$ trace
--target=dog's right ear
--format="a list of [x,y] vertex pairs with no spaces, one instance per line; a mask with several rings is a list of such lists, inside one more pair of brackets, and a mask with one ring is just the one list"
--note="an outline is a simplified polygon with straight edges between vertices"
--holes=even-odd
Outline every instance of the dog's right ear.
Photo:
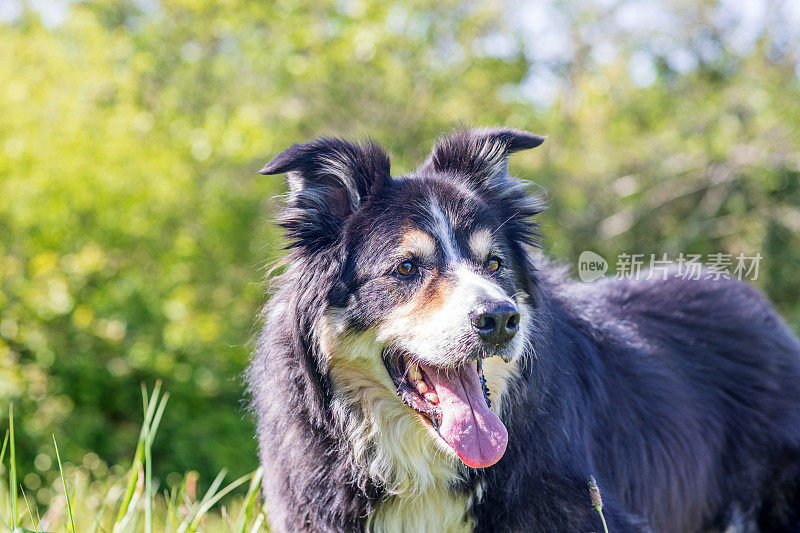
[[390,177],[390,162],[388,154],[378,145],[370,141],[359,144],[336,138],[322,138],[306,143],[293,145],[278,155],[260,170],[260,174],[273,174],[286,173],[289,187],[289,205],[280,218],[279,223],[293,240],[292,246],[320,249],[334,244],[341,235],[344,221],[355,212],[376,185]]
[[475,128],[458,130],[448,136],[439,139],[427,161],[423,164],[422,168],[455,174],[478,185],[485,184],[492,186],[506,187],[508,175],[507,157],[516,152],[537,147],[544,142],[546,138],[528,132],[509,128]]

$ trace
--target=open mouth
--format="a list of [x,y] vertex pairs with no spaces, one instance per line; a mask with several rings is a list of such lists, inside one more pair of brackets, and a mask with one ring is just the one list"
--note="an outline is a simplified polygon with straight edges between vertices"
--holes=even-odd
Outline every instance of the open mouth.
[[505,452],[508,437],[506,428],[495,413],[490,409],[491,403],[480,360],[454,369],[445,369],[414,361],[410,355],[397,350],[391,350],[384,355],[384,362],[400,397],[405,404],[419,413],[465,464],[474,468],[483,468],[496,463]]

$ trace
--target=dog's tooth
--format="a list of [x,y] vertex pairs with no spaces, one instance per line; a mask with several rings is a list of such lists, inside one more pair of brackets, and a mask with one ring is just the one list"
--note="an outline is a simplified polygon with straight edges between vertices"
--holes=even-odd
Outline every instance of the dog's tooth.
[[415,385],[420,394],[424,394],[428,392],[429,389],[424,381],[416,381]]
[[422,396],[429,402],[434,404],[438,404],[439,400],[438,395],[434,392],[427,392]]
[[419,368],[418,364],[414,363],[410,363],[408,367],[408,376],[414,381],[418,381],[422,380],[422,375]]

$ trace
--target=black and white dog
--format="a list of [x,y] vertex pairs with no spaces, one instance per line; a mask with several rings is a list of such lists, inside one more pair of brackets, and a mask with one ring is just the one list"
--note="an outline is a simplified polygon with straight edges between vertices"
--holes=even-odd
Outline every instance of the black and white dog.
[[440,139],[428,160],[412,174],[392,178],[387,154],[378,146],[328,138],[291,146],[263,168],[262,174],[288,174],[288,204],[279,220],[289,239],[286,267],[264,312],[264,324],[248,374],[264,472],[264,494],[273,528],[278,531],[603,531],[599,515],[592,507],[586,480],[595,477],[603,494],[605,516],[610,532],[800,531],[800,342],[758,292],[736,281],[687,280],[571,282],[535,252],[537,225],[531,220],[543,207],[507,170],[507,155],[542,144],[543,138],[511,129],[475,129]]

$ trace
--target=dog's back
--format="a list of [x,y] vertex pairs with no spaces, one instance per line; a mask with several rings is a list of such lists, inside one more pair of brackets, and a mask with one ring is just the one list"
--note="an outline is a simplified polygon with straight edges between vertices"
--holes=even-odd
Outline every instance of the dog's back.
[[[647,509],[646,517],[655,531],[691,531],[716,527],[723,531],[732,519],[767,525],[783,512],[793,508],[792,516],[783,517],[785,525],[795,520],[799,502],[793,488],[798,476],[797,462],[800,445],[800,343],[762,296],[744,283],[722,279],[684,279],[674,276],[668,279],[636,282],[610,281],[575,287],[558,303],[576,320],[575,329],[590,340],[604,368],[596,373],[606,383],[587,388],[593,434],[586,444],[596,471],[614,487],[614,493],[631,509]],[[794,498],[793,507],[779,509],[785,497]],[[591,366],[585,361],[580,363],[584,376]]]

